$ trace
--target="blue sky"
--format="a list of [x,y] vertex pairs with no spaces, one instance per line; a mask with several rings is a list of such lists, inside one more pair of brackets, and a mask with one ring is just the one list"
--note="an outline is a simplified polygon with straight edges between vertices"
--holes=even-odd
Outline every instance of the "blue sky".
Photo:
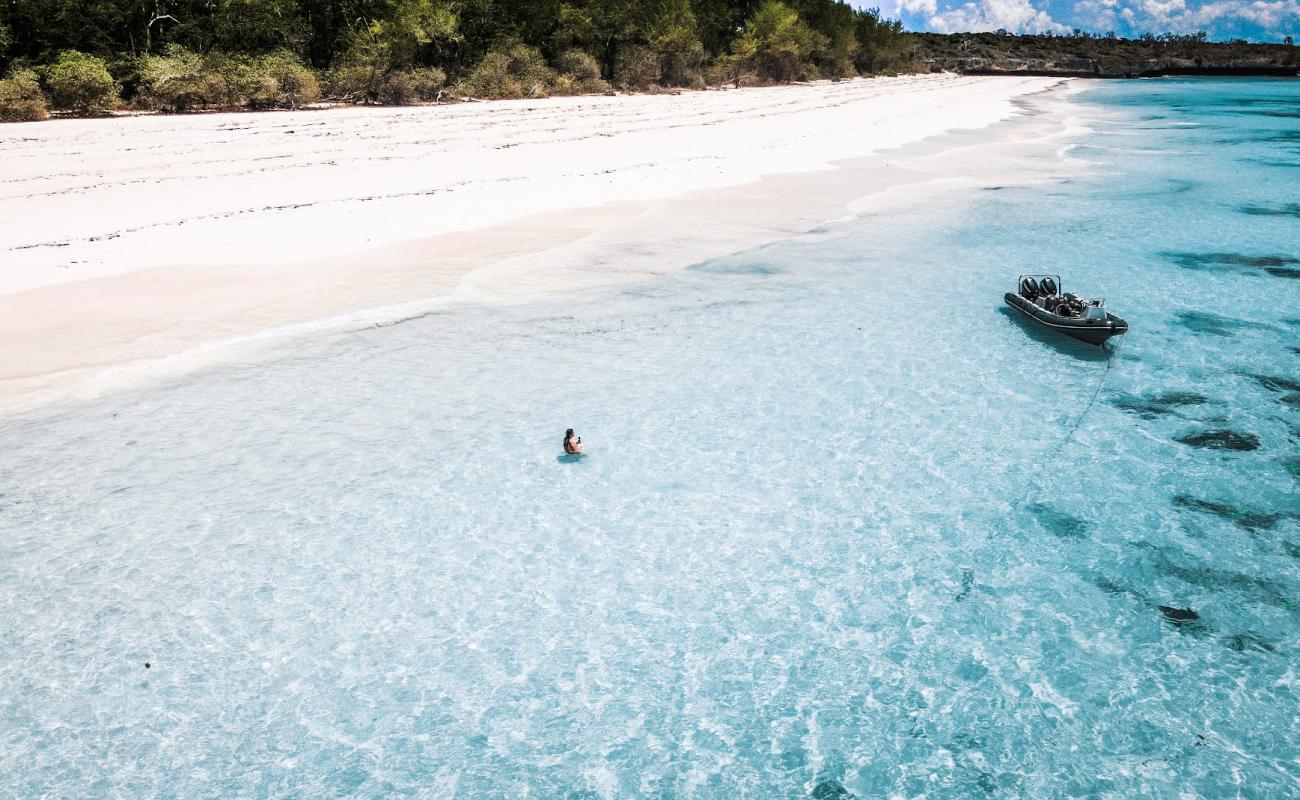
[[1016,32],[1067,32],[1074,28],[1103,33],[1112,30],[1123,36],[1138,36],[1147,32],[1192,33],[1203,30],[1214,40],[1242,38],[1254,41],[1280,41],[1289,34],[1300,40],[1300,0],[884,0],[865,2],[853,0],[858,7],[879,7],[885,17],[902,19],[908,29],[944,32],[995,30],[1001,28]]

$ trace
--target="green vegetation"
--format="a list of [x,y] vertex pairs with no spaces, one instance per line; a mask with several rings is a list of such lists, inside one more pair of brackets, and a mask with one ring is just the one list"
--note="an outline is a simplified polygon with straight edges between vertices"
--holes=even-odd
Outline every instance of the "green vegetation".
[[1240,40],[1220,43],[1208,42],[1205,33],[1145,35],[1136,39],[1122,39],[1113,34],[1095,35],[1077,30],[1069,34],[1015,35],[1005,31],[943,35],[935,34],[912,34],[916,55],[933,69],[969,72],[1023,72],[1100,77],[1131,77],[1174,73],[1197,74],[1265,74],[1294,75],[1300,67],[1300,51],[1287,44],[1248,43]]
[[1104,76],[1155,74],[1168,71],[1294,71],[1300,51],[1285,45],[1207,42],[1204,34],[1147,36],[1134,40],[1085,34],[1049,35],[905,33],[899,22],[839,0],[11,0],[0,5],[0,120],[44,119],[50,106],[63,113],[96,114],[117,106],[177,112],[197,109],[294,108],[324,98],[340,103],[401,104],[459,98],[514,98],[627,90],[650,91],[783,82],[909,71],[1019,72]]
[[10,74],[8,78],[0,81],[0,121],[7,122],[38,121],[49,117],[48,108],[36,74],[33,70],[19,69]]
[[199,109],[296,107],[323,98],[344,102],[396,104],[438,100],[450,96],[502,98],[607,92],[613,87],[634,91],[841,77],[914,68],[909,35],[874,11],[859,11],[838,0],[408,0],[25,0],[0,4],[0,74],[10,75],[0,86],[0,115],[5,119],[41,118],[47,103],[60,111],[91,115],[117,106],[178,112]]
[[45,71],[45,80],[51,100],[55,106],[69,109],[81,115],[98,114],[115,106],[118,101],[116,86],[103,60],[74,50],[62,51],[54,62]]

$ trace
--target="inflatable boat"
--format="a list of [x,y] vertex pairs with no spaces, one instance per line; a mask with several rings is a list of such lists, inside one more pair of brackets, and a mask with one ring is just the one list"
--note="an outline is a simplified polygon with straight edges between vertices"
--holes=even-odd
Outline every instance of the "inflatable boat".
[[1128,325],[1124,319],[1106,310],[1104,300],[1096,299],[1085,300],[1071,293],[1061,293],[1059,275],[1023,275],[1019,277],[1018,291],[1006,293],[1005,300],[1007,304],[1043,326],[1089,344],[1102,345],[1112,337],[1127,333]]

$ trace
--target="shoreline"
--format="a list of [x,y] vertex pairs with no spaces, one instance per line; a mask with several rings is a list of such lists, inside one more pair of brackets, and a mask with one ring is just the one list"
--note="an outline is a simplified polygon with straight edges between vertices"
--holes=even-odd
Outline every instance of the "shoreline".
[[[622,186],[624,197],[595,204],[553,208],[482,226],[387,242],[358,253],[282,261],[250,259],[230,264],[170,263],[113,272],[113,237],[47,248],[45,252],[108,250],[102,274],[84,279],[33,285],[0,293],[0,340],[9,344],[0,363],[0,410],[14,412],[85,399],[233,357],[260,342],[312,330],[393,319],[459,302],[513,303],[663,275],[705,260],[802,233],[841,217],[898,210],[916,202],[995,182],[1006,184],[1037,180],[1059,173],[1063,165],[1049,159],[1028,167],[1023,152],[1035,145],[1051,147],[1064,131],[1065,121],[1039,108],[1050,96],[1054,103],[1066,82],[1053,79],[1016,80],[1014,92],[1003,77],[975,81],[1011,109],[990,107],[995,99],[982,96],[984,125],[940,130],[891,130],[877,140],[855,146],[868,154],[848,159],[825,158],[835,153],[800,153],[804,161],[736,182],[735,172],[704,176],[703,186],[666,194],[662,187]],[[783,87],[752,92],[804,94],[827,87]],[[548,101],[517,104],[525,117],[539,107],[573,105]],[[148,247],[168,238],[146,228],[141,237]],[[11,275],[1,290],[23,285]],[[750,104],[768,112],[772,103]]]

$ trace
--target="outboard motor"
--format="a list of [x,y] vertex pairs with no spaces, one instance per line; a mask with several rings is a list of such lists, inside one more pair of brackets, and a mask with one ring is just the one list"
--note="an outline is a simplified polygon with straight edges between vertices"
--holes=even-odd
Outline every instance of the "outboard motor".
[[1020,293],[1023,298],[1033,301],[1037,296],[1039,291],[1039,283],[1032,277],[1024,277],[1020,283]]
[[1044,277],[1039,285],[1039,288],[1043,295],[1050,296],[1057,294],[1058,287],[1055,281],[1052,277],[1048,276],[1049,277]]

